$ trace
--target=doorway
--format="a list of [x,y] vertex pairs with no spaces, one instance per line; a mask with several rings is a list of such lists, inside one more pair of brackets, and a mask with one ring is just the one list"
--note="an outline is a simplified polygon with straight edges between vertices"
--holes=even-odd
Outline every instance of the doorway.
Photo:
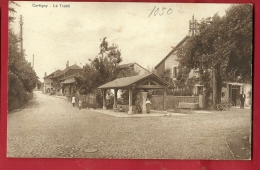
[[235,106],[239,105],[239,98],[241,87],[242,86],[236,85],[232,85],[231,94],[231,102],[232,100],[235,104]]

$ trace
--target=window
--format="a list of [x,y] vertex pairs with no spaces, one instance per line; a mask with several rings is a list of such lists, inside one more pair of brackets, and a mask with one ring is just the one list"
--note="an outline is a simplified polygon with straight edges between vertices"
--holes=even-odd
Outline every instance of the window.
[[203,94],[203,89],[204,91],[203,86],[204,85],[196,85],[195,94],[199,95],[202,94]]
[[177,66],[173,66],[172,69],[172,78],[177,78]]

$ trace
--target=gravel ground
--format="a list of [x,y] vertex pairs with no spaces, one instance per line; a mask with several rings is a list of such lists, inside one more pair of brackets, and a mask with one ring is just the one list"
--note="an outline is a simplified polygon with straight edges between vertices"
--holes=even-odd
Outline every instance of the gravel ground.
[[158,158],[165,159],[217,159],[221,160],[234,159],[250,159],[251,155],[251,146],[249,142],[249,138],[251,131],[251,111],[248,109],[233,109],[232,111],[218,112],[195,112],[192,114],[173,114],[165,116],[127,117],[117,117],[101,113],[94,110],[84,109],[80,110],[76,107],[74,107],[66,100],[43,94],[40,92],[35,92],[34,97],[26,106],[18,110],[13,111],[8,114],[8,136],[7,157],[54,158],[129,158],[154,159]]

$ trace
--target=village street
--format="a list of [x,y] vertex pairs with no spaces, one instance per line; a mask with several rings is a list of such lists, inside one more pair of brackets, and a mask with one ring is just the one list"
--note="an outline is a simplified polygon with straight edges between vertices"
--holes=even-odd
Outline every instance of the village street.
[[64,99],[44,94],[41,92],[34,92],[34,97],[26,106],[21,109],[13,111],[8,114],[8,141],[7,151],[8,157],[37,157],[92,158],[153,158],[176,159],[250,159],[250,150],[249,139],[251,127],[251,109],[239,109],[235,108],[231,111],[219,112],[220,111],[196,112],[192,114],[176,114],[157,116],[149,115],[142,117],[116,117],[98,112],[97,110],[84,109],[80,110],[76,107],[72,107],[71,103]]

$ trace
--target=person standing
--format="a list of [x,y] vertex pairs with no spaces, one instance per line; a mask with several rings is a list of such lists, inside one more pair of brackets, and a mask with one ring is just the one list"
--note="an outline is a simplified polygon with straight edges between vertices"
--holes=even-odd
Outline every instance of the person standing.
[[75,105],[75,96],[73,96],[72,99],[72,104],[74,108]]
[[82,100],[80,98],[79,103],[79,110],[81,110],[82,104]]
[[146,101],[146,105],[147,113],[149,114],[150,113],[151,103],[149,98],[147,98]]
[[246,96],[245,95],[243,91],[242,90],[242,94],[240,94],[240,109],[244,109],[244,104]]

